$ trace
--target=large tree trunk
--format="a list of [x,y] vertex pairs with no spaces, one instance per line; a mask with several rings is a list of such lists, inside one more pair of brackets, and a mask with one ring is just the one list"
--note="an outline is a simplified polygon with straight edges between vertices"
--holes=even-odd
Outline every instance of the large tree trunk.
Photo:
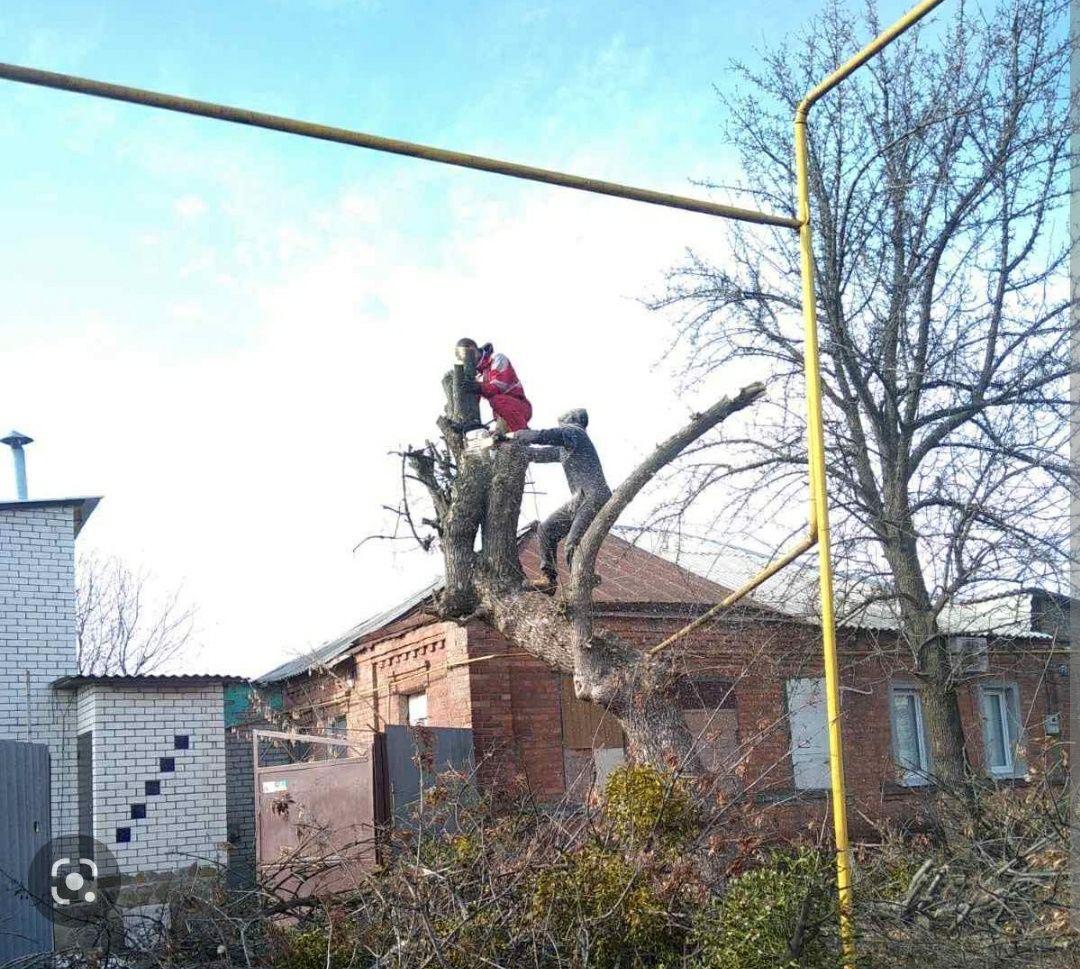
[[[446,585],[439,609],[445,616],[483,618],[517,647],[541,659],[555,669],[572,676],[577,697],[601,705],[622,723],[633,756],[655,764],[696,771],[701,767],[676,698],[676,677],[670,656],[653,657],[606,630],[594,628],[593,591],[597,583],[595,565],[599,548],[621,512],[651,478],[690,444],[765,393],[763,385],[755,384],[711,407],[666,441],[613,493],[583,537],[563,597],[556,599],[527,588],[519,561],[517,530],[528,460],[527,446],[512,440],[486,450],[467,452],[449,422],[442,422],[444,435],[458,465],[449,500],[423,464],[431,459],[421,452],[411,454],[414,473],[431,491],[436,504],[446,572]],[[481,551],[475,550],[478,531],[481,537]]]
[[652,657],[607,631],[595,632],[589,645],[581,641],[563,603],[548,596],[522,589],[498,591],[486,581],[481,581],[478,614],[517,647],[545,661],[552,668],[573,677],[575,693],[580,699],[599,704],[618,720],[626,733],[632,756],[659,765],[673,766],[693,771],[700,767],[693,749],[693,739],[683,719],[675,694],[676,681],[668,656]]
[[900,616],[900,635],[911,651],[922,686],[921,697],[931,759],[931,773],[944,795],[959,798],[972,812],[974,808],[974,792],[955,680],[951,669],[947,636],[941,632],[924,580],[910,516],[906,516],[906,525],[888,528],[883,542],[885,554],[897,588]]

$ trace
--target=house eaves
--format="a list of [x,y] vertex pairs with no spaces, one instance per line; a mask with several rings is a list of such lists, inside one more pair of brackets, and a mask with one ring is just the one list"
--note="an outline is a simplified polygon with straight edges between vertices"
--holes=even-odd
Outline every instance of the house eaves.
[[74,532],[77,536],[96,507],[101,500],[101,496],[88,496],[86,497],[77,497],[46,499],[33,499],[0,502],[0,511],[20,511],[30,509],[71,508],[74,513]]
[[434,597],[443,588],[443,580],[439,578],[388,609],[369,617],[341,635],[309,652],[286,662],[253,680],[259,684],[268,684],[282,681],[315,669],[332,665],[344,656],[366,636],[403,617]]

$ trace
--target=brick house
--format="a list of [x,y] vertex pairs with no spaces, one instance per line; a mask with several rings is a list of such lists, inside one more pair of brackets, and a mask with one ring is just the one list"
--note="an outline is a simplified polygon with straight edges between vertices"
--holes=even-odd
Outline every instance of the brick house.
[[77,673],[74,554],[76,538],[99,502],[97,497],[0,502],[0,738],[46,746],[49,757],[51,817],[45,820],[55,833],[74,831],[77,819],[75,789],[75,707],[73,697],[52,690],[53,680]]
[[[314,651],[258,678],[262,688],[282,692],[285,714],[303,731],[353,735],[404,722],[472,728],[480,780],[490,785],[526,784],[540,799],[579,798],[623,758],[623,734],[616,721],[574,696],[571,681],[513,646],[480,620],[459,624],[438,620],[425,610],[440,587],[437,582]],[[748,600],[690,636],[677,649],[687,672],[678,698],[707,766],[730,777],[730,783],[755,802],[770,808],[759,815],[779,832],[822,820],[827,809],[828,752],[819,629],[789,609]],[[1015,599],[980,628],[981,617],[968,617],[949,647],[955,651],[963,717],[973,758],[993,777],[1016,784],[1047,755],[1055,755],[1067,725],[1068,674],[1060,600],[1034,592]],[[839,629],[843,725],[852,825],[857,830],[867,818],[916,818],[930,765],[918,688],[893,632],[884,621],[866,619]],[[598,622],[641,647],[657,643],[720,600],[729,590],[648,552],[610,536],[599,555]],[[528,576],[539,572],[535,536],[528,531],[521,541],[521,561]]]
[[50,886],[31,862],[46,848],[55,859],[105,854],[84,842],[87,837],[104,846],[118,864],[122,883],[134,876],[163,875],[225,858],[226,810],[224,787],[224,684],[237,678],[210,676],[79,676],[76,643],[75,543],[99,501],[98,497],[24,500],[0,503],[0,942],[0,963],[52,949],[55,934],[48,913],[34,908],[27,893],[48,899]]

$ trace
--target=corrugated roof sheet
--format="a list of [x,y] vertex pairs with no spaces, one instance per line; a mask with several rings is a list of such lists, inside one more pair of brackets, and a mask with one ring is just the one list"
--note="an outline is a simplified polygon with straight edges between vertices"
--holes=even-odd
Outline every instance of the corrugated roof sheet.
[[[1031,600],[1040,590],[1028,589],[1002,590],[1001,595],[979,602],[953,601],[939,615],[939,626],[946,634],[1010,636],[1040,639],[1053,637],[1035,628]],[[869,580],[837,571],[834,575],[837,625],[870,630],[894,631],[899,628],[898,606],[880,580]],[[759,602],[800,620],[817,623],[819,616],[819,588],[815,553],[810,553],[766,582],[754,593]],[[694,561],[701,560],[707,571],[735,585],[741,584],[766,565],[773,556],[734,546],[718,554],[687,556]]]
[[[593,594],[597,605],[655,603],[697,605],[711,605],[728,595],[731,590],[684,568],[669,560],[610,534],[604,541],[597,557],[596,572],[602,581]],[[528,579],[540,578],[538,541],[533,531],[525,536],[520,549],[520,561]]]
[[271,683],[286,679],[320,666],[324,666],[343,656],[362,637],[400,618],[429,599],[443,587],[443,581],[440,577],[393,607],[371,616],[341,635],[309,652],[286,662],[256,679],[257,683]]
[[79,675],[62,677],[52,682],[52,686],[59,689],[67,689],[94,684],[141,687],[146,686],[171,685],[175,686],[200,683],[246,683],[250,681],[245,677],[234,675],[210,674],[137,674],[133,675],[121,674],[112,675]]
[[[773,557],[733,545],[720,554],[686,556],[702,560],[703,570],[720,578],[719,583],[613,535],[608,535],[598,555],[597,573],[602,579],[593,596],[598,606],[659,604],[712,606],[761,570]],[[1048,638],[1032,628],[1030,590],[980,604],[957,604],[944,611],[940,619],[943,632]],[[359,640],[400,619],[440,591],[444,585],[441,577],[391,608],[370,617],[333,640],[304,655],[295,658],[256,679],[260,684],[280,681],[330,663],[345,655]],[[799,562],[770,579],[740,604],[773,611],[805,623],[818,621],[818,577],[816,568]],[[838,574],[836,586],[838,624],[852,628],[897,630],[897,618],[887,602],[855,607],[867,594],[866,584]],[[528,579],[540,577],[538,549],[534,525],[520,532],[520,561]]]

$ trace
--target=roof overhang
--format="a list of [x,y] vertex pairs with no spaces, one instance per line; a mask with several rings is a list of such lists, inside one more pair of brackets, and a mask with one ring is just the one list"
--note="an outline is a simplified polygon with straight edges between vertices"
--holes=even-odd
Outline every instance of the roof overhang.
[[141,689],[151,689],[163,686],[203,686],[217,684],[249,683],[248,678],[234,675],[202,674],[186,674],[128,675],[119,674],[115,675],[78,675],[61,677],[51,682],[54,689],[77,689],[84,686],[100,685]]
[[102,496],[89,496],[48,499],[31,499],[20,501],[8,501],[0,502],[0,511],[12,510],[17,511],[56,508],[71,508],[74,512],[74,533],[76,537],[100,501]]

